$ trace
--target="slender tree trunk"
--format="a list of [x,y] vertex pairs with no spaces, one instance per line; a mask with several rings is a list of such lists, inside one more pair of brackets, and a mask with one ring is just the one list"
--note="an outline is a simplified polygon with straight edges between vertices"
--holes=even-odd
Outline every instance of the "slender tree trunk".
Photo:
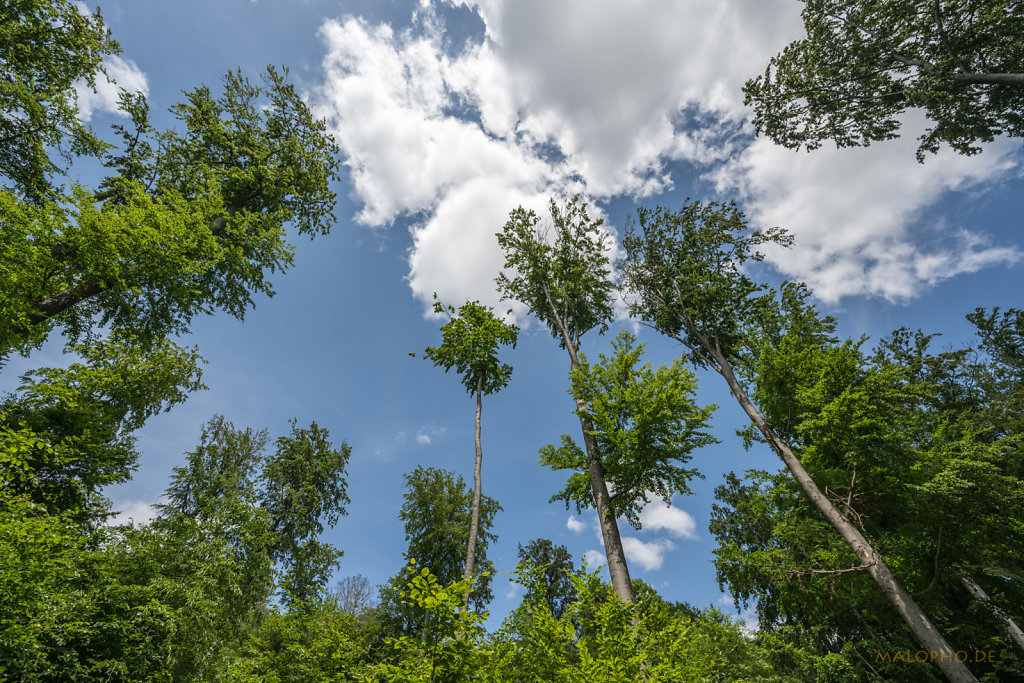
[[[621,600],[632,604],[635,598],[616,519],[611,510],[611,499],[605,479],[605,472],[598,453],[596,441],[593,436],[594,427],[584,401],[578,397],[574,396],[582,430],[587,457],[587,472],[593,494],[606,554],[607,564],[613,587]],[[570,352],[572,361],[571,370],[575,371],[580,367],[574,353]]]
[[748,416],[769,442],[812,503],[844,538],[870,575],[912,631],[922,649],[931,653],[932,659],[948,679],[955,683],[978,681],[963,662],[957,661],[956,654],[911,596],[895,577],[881,556],[861,533],[832,503],[821,491],[795,455],[770,426],[743,390],[724,354],[709,348],[718,364],[717,370],[724,377],[737,400]]
[[991,610],[994,615],[1001,620],[1007,631],[1020,648],[1024,650],[1024,633],[1016,624],[1009,615],[993,602],[983,589],[979,586],[969,577],[962,573],[958,573],[959,580],[972,596]]
[[[574,394],[574,398],[581,425],[587,459],[587,470],[606,553],[606,560],[613,587],[621,600],[630,603],[636,601],[622,545],[616,518],[611,511],[611,500],[604,477],[605,473],[593,434],[594,427],[585,402]],[[550,295],[548,288],[544,284],[543,289],[552,316],[562,335],[564,345],[570,358],[570,374],[580,368],[578,353],[579,332],[577,327],[575,335],[570,333],[564,316],[560,315]]]
[[[475,555],[479,525],[482,494],[482,453],[481,430],[482,398],[482,385],[483,379],[482,375],[477,378],[475,428],[475,456],[474,479],[474,493],[464,572],[464,577],[467,581],[472,578],[474,571]],[[470,592],[468,588],[464,598],[463,611],[468,610]]]

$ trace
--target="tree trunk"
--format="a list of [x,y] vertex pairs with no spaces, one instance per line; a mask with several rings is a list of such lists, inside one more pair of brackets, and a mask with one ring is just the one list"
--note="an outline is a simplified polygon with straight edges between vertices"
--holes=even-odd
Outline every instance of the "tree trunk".
[[832,503],[821,491],[791,450],[773,430],[743,390],[724,354],[709,348],[718,364],[717,370],[726,380],[735,397],[748,416],[769,442],[812,503],[844,538],[870,575],[902,617],[923,649],[931,654],[932,659],[948,679],[955,683],[978,681],[963,662],[957,661],[956,654],[919,606],[895,577],[881,556],[861,533]]
[[1009,615],[993,602],[980,586],[979,586],[970,578],[964,574],[958,573],[959,580],[972,596],[981,602],[992,611],[994,615],[1002,621],[1007,631],[1020,648],[1024,650],[1024,633],[1016,624]]
[[[587,471],[593,494],[606,555],[607,564],[613,587],[619,598],[625,602],[632,603],[635,598],[621,540],[616,518],[611,511],[611,499],[604,476],[605,473],[598,454],[596,441],[593,436],[594,426],[588,414],[585,402],[581,399],[574,396],[582,430],[587,458]],[[571,352],[571,371],[579,369],[579,362]]]
[[[464,572],[464,579],[468,581],[472,578],[474,571],[475,555],[479,525],[482,494],[482,454],[481,431],[482,397],[482,388],[483,376],[477,377],[476,400],[475,435],[474,493]],[[468,610],[470,590],[468,588],[464,598],[463,611]]]
[[[635,598],[618,528],[617,521],[611,511],[611,500],[604,477],[604,471],[593,435],[594,427],[589,415],[585,402],[573,394],[582,429],[587,460],[587,469],[606,553],[607,564],[613,587],[620,599],[631,604]],[[549,308],[562,336],[564,345],[570,358],[570,374],[580,368],[578,357],[579,331],[577,326],[574,334],[570,333],[565,320],[559,313],[550,295],[548,288],[544,284],[543,289]]]

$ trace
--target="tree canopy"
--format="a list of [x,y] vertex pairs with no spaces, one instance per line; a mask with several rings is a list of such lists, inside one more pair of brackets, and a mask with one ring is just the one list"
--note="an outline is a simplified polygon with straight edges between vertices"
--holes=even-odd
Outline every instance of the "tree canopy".
[[[599,354],[599,362],[592,363],[581,353],[580,366],[571,375],[572,393],[584,401],[593,424],[598,455],[610,492],[611,514],[625,518],[637,529],[641,528],[640,513],[653,496],[669,502],[676,493],[690,494],[689,479],[702,476],[696,469],[687,467],[693,450],[718,441],[705,430],[715,406],[700,407],[695,403],[696,379],[681,361],[654,369],[648,364],[638,367],[645,347],[630,333],[624,330],[612,341],[613,355]],[[567,469],[573,471],[564,489],[552,498],[576,506],[577,511],[594,506],[594,498],[588,477],[586,456],[569,436],[563,435],[560,447],[549,445],[541,449],[541,464],[556,470]]]
[[773,58],[762,76],[748,81],[744,88],[746,103],[754,106],[754,124],[758,131],[784,147],[814,149],[829,139],[842,148],[898,137],[904,111],[922,109],[931,126],[921,135],[917,156],[922,161],[926,152],[937,152],[942,143],[965,155],[980,152],[979,143],[992,141],[997,135],[1024,136],[1024,45],[1019,37],[1024,33],[1024,14],[1017,0],[959,0],[860,2],[849,0],[804,0],[803,18],[806,34]]

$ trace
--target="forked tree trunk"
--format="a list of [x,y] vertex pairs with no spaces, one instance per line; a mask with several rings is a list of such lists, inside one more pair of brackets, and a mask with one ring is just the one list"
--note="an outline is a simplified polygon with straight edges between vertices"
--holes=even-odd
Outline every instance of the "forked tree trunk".
[[930,621],[924,612],[893,574],[881,556],[861,533],[832,503],[821,491],[801,463],[788,446],[773,430],[743,390],[724,354],[708,348],[718,365],[716,369],[726,380],[732,392],[745,412],[774,449],[809,499],[846,541],[866,570],[901,616],[913,633],[922,649],[928,652],[932,660],[949,680],[955,683],[976,683],[977,679],[963,662],[957,660],[956,653]]
[[[475,555],[481,510],[482,492],[482,453],[481,430],[482,398],[482,391],[483,375],[477,378],[476,399],[475,438],[474,493],[464,572],[464,580],[469,581],[474,573]],[[469,604],[470,589],[468,588],[464,598],[463,611],[468,610]]]

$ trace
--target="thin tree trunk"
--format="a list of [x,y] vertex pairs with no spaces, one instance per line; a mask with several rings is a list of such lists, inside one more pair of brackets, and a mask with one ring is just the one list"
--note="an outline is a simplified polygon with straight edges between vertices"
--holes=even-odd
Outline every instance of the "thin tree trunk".
[[[481,431],[482,397],[482,385],[483,379],[482,375],[477,378],[475,428],[475,448],[474,493],[464,572],[464,579],[468,581],[472,578],[474,571],[475,556],[481,508],[482,490],[482,454]],[[464,598],[463,611],[468,610],[470,591],[468,588]]]
[[959,580],[972,596],[981,602],[992,611],[993,614],[1002,621],[1007,631],[1020,648],[1024,650],[1024,633],[1016,624],[1009,615],[993,602],[983,589],[979,586],[969,577],[962,573],[958,573]]
[[[613,587],[621,600],[630,603],[636,601],[621,541],[617,521],[611,511],[611,500],[604,477],[604,470],[593,435],[594,427],[585,402],[574,394],[574,398],[581,425],[587,459],[587,472],[591,487],[606,553],[606,560]],[[571,360],[570,373],[574,372],[580,368],[578,357],[578,328],[575,336],[570,333],[565,321],[556,308],[546,285],[542,286],[554,321],[562,334],[564,345]]]
[[978,681],[963,662],[957,661],[956,654],[911,596],[895,577],[881,556],[861,533],[832,503],[821,491],[796,456],[768,424],[741,387],[728,361],[720,351],[708,348],[718,365],[716,370],[724,377],[737,400],[748,416],[769,442],[809,499],[846,541],[866,570],[910,628],[922,648],[932,654],[932,659],[948,679],[955,683]]
[[[595,502],[606,555],[607,564],[613,587],[621,600],[631,603],[635,600],[635,594],[633,590],[616,519],[611,510],[611,499],[605,479],[605,472],[597,451],[597,444],[593,435],[594,427],[584,401],[578,397],[574,396],[582,430],[587,457],[587,472]],[[575,371],[580,367],[575,355],[571,353],[572,361],[571,370]]]

